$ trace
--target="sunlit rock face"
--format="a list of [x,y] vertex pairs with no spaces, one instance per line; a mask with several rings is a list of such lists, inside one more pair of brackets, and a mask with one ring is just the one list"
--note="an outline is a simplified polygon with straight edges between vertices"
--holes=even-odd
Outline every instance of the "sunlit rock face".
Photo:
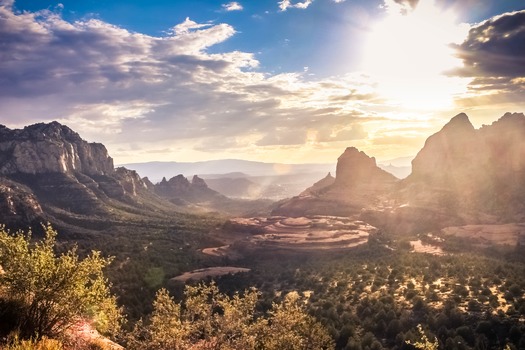
[[417,155],[412,162],[412,177],[438,181],[446,181],[450,178],[457,178],[458,175],[462,177],[467,176],[475,170],[477,163],[480,163],[480,141],[477,133],[466,114],[462,113],[456,116],[437,133],[429,137],[426,141],[424,146]]
[[18,227],[20,223],[27,223],[42,222],[45,217],[42,209],[36,197],[30,189],[9,180],[0,178],[0,211],[2,220],[2,224],[6,224],[10,227]]
[[57,122],[46,124],[42,123],[32,125],[20,130],[12,130],[4,126],[0,126],[0,173],[5,175],[18,173],[29,174],[54,173],[72,173],[77,172],[92,175],[110,174],[114,172],[113,160],[108,154],[104,145],[96,143],[89,143],[81,139],[77,133]]
[[349,216],[360,212],[362,208],[377,205],[386,194],[390,192],[398,180],[392,175],[377,167],[375,159],[368,156],[354,147],[349,147],[338,159],[335,178],[328,176],[317,183],[309,189],[305,190],[298,196],[281,203],[271,212],[275,215],[299,216],[310,215],[326,215]]
[[428,138],[423,148],[412,162],[413,170],[405,183],[405,189],[412,204],[421,206],[438,207],[462,214],[470,213],[479,216],[486,214],[495,215],[496,220],[520,220],[525,218],[525,116],[521,113],[508,113],[490,125],[484,126],[476,131],[466,115],[462,113],[456,116],[437,133]]
[[140,190],[146,190],[149,188],[147,182],[147,178],[142,179],[136,171],[127,169],[123,167],[120,167],[115,170],[115,177],[119,182],[123,189],[125,193],[127,193],[133,196],[137,196]]
[[522,113],[506,113],[502,118],[488,126],[484,126],[479,129],[479,134],[484,143],[487,154],[487,162],[495,176],[503,176],[510,175],[511,177],[522,176],[521,172],[525,171],[525,115]]
[[104,145],[96,143],[88,143],[68,127],[57,122],[36,124],[20,129],[12,130],[4,126],[0,126],[0,181],[4,184],[1,189],[0,222],[9,222],[15,220],[20,223],[30,223],[38,218],[42,218],[51,211],[61,211],[85,215],[104,215],[108,213],[107,202],[113,200],[133,204],[137,196],[148,188],[136,172],[124,168],[114,169],[113,161]]
[[387,182],[391,182],[397,180],[394,176],[379,168],[374,157],[369,157],[363,152],[354,147],[348,147],[342,155],[338,159],[336,170],[336,176],[334,185],[337,187],[352,187],[366,183]]

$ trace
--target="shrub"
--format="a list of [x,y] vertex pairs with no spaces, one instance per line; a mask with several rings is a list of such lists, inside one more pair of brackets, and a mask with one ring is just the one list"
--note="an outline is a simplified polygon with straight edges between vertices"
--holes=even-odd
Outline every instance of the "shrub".
[[274,303],[267,317],[257,317],[255,309],[259,294],[256,290],[245,291],[244,295],[235,294],[232,298],[220,292],[215,284],[208,285],[202,284],[194,287],[186,286],[184,303],[176,303],[166,290],[162,289],[158,292],[154,304],[154,311],[147,322],[139,321],[134,330],[127,336],[127,349],[131,350],[224,349],[293,349],[333,349],[333,341],[325,328],[318,322],[304,311],[304,304],[300,300],[298,294],[293,292],[288,294],[282,303]]
[[80,259],[75,248],[59,255],[55,253],[56,231],[48,224],[45,228],[45,236],[43,240],[31,244],[31,233],[19,232],[13,235],[3,227],[0,227],[0,265],[3,271],[0,275],[0,316],[7,314],[11,316],[11,323],[4,326],[6,332],[16,331],[22,339],[32,338],[38,340],[45,336],[50,337],[58,337],[77,320],[83,318],[92,319],[100,332],[107,334],[115,334],[120,327],[121,313],[117,307],[115,298],[110,294],[108,283],[103,274],[103,269],[110,263],[111,259],[102,258],[99,252],[93,252],[84,259]]

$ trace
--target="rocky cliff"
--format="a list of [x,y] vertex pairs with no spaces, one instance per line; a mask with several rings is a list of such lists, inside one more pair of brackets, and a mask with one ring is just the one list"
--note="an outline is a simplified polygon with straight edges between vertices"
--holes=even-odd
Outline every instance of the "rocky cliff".
[[378,167],[374,157],[369,157],[363,152],[354,147],[348,147],[340,157],[338,158],[336,170],[335,186],[341,188],[349,188],[372,183],[385,183],[392,182],[396,180],[394,176]]
[[187,178],[180,174],[167,180],[163,177],[162,181],[154,186],[154,190],[158,195],[171,201],[177,204],[181,204],[192,203],[196,204],[204,202],[225,200],[227,198],[208,187],[205,181],[196,175],[193,177],[191,183]]
[[495,216],[500,220],[504,220],[525,218],[525,158],[525,116],[521,113],[508,113],[490,125],[486,125],[476,130],[470,122],[466,114],[462,113],[456,116],[438,132],[428,138],[424,146],[412,162],[412,174],[405,180],[403,188],[407,199],[413,205],[431,207],[464,214],[469,216],[467,220],[473,220],[472,215],[479,217],[484,215]]
[[89,143],[81,139],[79,135],[66,126],[56,122],[46,124],[42,123],[28,126],[20,130],[12,130],[4,126],[0,126],[0,174],[6,175],[19,173],[26,174],[57,173],[72,173],[77,172],[92,175],[112,174],[114,170],[113,161],[103,144],[95,143]]
[[330,215],[345,216],[358,214],[364,207],[376,205],[378,201],[389,193],[398,180],[394,176],[379,168],[374,158],[368,156],[354,147],[348,147],[338,159],[335,180],[330,174],[296,197],[280,202],[272,213],[276,215],[298,216],[311,215]]
[[25,230],[24,224],[28,223],[32,224],[42,222],[45,218],[44,213],[34,193],[27,187],[15,182],[0,177],[0,215],[2,219],[1,223],[7,225],[11,228],[24,228]]
[[476,131],[465,113],[461,113],[453,118],[438,132],[427,139],[424,146],[417,155],[412,162],[412,172],[411,177],[416,178],[423,179],[427,181],[447,181],[451,178],[457,178],[458,176],[462,179],[471,175],[476,167],[471,165],[480,162],[480,157],[483,153],[473,154],[480,150],[481,144]]
[[12,130],[4,126],[0,126],[0,223],[17,223],[22,226],[37,222],[70,220],[74,216],[95,216],[110,218],[118,213],[135,212],[147,202],[156,208],[169,207],[149,190],[147,182],[143,181],[136,172],[123,168],[114,169],[112,160],[103,144],[88,143],[68,127],[56,122],[47,124],[42,123]]

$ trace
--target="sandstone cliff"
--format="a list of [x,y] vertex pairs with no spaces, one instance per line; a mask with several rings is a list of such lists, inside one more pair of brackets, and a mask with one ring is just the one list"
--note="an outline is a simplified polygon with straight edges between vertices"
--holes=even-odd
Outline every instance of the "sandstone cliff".
[[171,201],[177,204],[181,204],[192,203],[196,204],[204,202],[225,200],[226,197],[211,189],[207,185],[205,181],[196,175],[193,177],[191,183],[187,178],[180,174],[167,180],[164,177],[161,182],[155,185],[154,190],[158,195]]
[[374,157],[369,157],[363,152],[354,147],[348,147],[340,157],[338,158],[336,170],[335,186],[341,188],[347,188],[359,186],[365,184],[379,184],[395,182],[396,178],[389,173],[379,168]]
[[467,221],[488,219],[493,220],[520,220],[525,218],[525,116],[521,113],[508,113],[490,125],[484,126],[477,130],[471,124],[466,114],[462,113],[456,116],[438,132],[428,138],[424,146],[412,162],[412,174],[405,180],[403,188],[405,199],[415,206],[434,208],[451,213],[461,213]]
[[280,202],[271,213],[275,215],[299,216],[310,215],[329,215],[346,216],[358,214],[364,208],[377,205],[393,188],[398,180],[392,175],[378,167],[374,158],[368,156],[354,147],[348,147],[338,159],[335,179],[329,176],[315,184],[311,188],[304,191],[299,196]]
[[7,225],[11,228],[27,228],[23,226],[27,223],[31,224],[41,222],[45,220],[45,215],[34,193],[28,188],[15,182],[0,178],[0,211],[2,220],[1,223]]
[[0,174],[6,175],[19,173],[26,174],[55,173],[69,173],[78,172],[90,175],[112,174],[114,170],[113,161],[103,144],[95,143],[89,143],[81,139],[79,135],[66,126],[62,125],[57,122],[46,124],[42,123],[32,125],[20,130],[12,130],[0,125]]
[[167,206],[153,196],[147,185],[136,172],[123,168],[114,169],[113,162],[104,145],[96,143],[88,143],[68,127],[55,122],[47,124],[42,123],[15,130],[0,125],[0,210],[0,223],[18,221],[22,226],[38,221],[46,221],[60,216],[62,220],[74,215],[111,217],[121,210],[134,212],[146,203],[154,203],[156,208]]

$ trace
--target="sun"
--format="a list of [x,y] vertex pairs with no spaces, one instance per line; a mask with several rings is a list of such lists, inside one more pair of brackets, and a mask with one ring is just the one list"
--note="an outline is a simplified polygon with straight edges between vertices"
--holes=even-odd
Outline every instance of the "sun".
[[445,75],[446,71],[461,65],[461,61],[455,57],[451,44],[461,42],[466,36],[469,27],[464,24],[458,24],[456,17],[452,10],[445,10],[440,8],[431,0],[421,0],[415,9],[407,12],[405,8],[391,0],[386,0],[385,7],[387,13],[386,17],[377,23],[373,24],[366,40],[362,66],[363,71],[371,76],[377,83],[378,92],[390,102],[404,107],[430,109],[441,108],[451,106],[454,95],[464,91],[466,84],[463,79],[453,78]]

